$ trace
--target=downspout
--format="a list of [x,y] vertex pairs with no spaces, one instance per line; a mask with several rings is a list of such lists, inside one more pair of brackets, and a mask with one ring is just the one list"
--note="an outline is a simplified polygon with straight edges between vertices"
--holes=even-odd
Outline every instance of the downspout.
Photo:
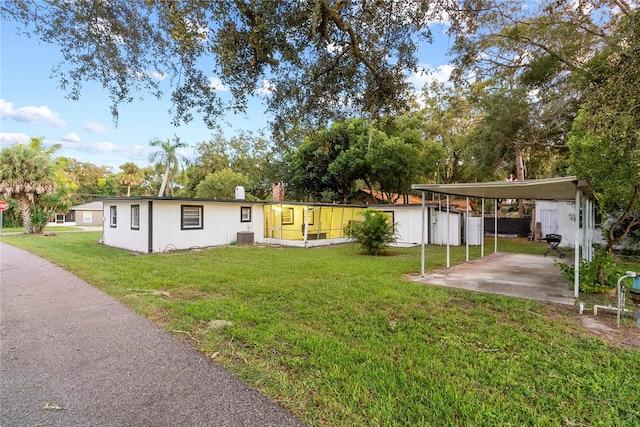
[[153,201],[150,200],[148,203],[148,253],[153,253]]

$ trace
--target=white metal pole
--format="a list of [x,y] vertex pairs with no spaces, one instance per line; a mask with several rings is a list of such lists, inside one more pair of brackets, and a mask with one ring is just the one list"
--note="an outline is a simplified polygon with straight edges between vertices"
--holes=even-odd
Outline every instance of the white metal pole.
[[420,276],[424,278],[425,262],[425,193],[426,192],[422,191],[421,210],[421,265]]
[[579,222],[580,206],[580,191],[581,190],[577,189],[575,199],[576,215],[575,219],[576,225],[575,229],[574,250],[574,297],[577,298],[579,297],[579,279],[580,251],[579,236],[580,226]]
[[484,247],[485,227],[485,198],[482,198],[482,204],[481,225],[481,257],[484,257]]
[[304,210],[305,214],[304,226],[303,241],[305,249],[307,247],[308,239],[309,216],[309,211],[308,206],[305,206]]
[[469,262],[469,197],[466,197],[465,221],[465,233],[466,253],[466,262]]
[[595,230],[596,208],[596,204],[594,200],[592,200],[591,203],[591,220],[590,229],[591,235],[590,256],[590,261],[594,260],[593,259],[594,254],[594,250],[593,246],[595,237]]
[[583,212],[582,231],[583,235],[582,244],[583,248],[582,255],[582,259],[588,260],[588,246],[589,214],[589,201],[586,197],[583,203]]
[[447,224],[447,235],[446,239],[447,249],[447,266],[446,264],[447,269],[450,268],[450,217],[449,212],[450,208],[449,199],[449,195],[446,196],[446,200]]
[[494,210],[494,214],[495,212],[494,219],[494,253],[497,253],[497,245],[498,225],[498,199],[494,199],[494,205],[495,203]]

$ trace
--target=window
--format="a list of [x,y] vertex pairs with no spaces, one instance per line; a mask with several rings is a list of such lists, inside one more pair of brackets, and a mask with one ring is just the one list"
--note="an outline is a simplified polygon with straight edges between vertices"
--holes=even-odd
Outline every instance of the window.
[[241,218],[241,222],[251,222],[251,218],[252,214],[251,207],[248,207],[244,206],[240,208]]
[[393,211],[383,211],[384,215],[385,213],[387,217],[387,222],[392,225],[394,224],[394,216],[395,212]]
[[117,206],[110,206],[110,227],[112,228],[116,228],[117,224]]
[[140,212],[140,206],[138,205],[132,205],[131,208],[131,229],[134,230],[139,230],[139,226],[140,222],[139,220]]
[[181,229],[203,229],[203,206],[183,205],[181,207]]
[[282,211],[282,217],[281,217],[283,226],[284,225],[289,225],[294,224],[294,208],[283,208]]
[[56,223],[63,224],[65,221],[65,215],[63,214],[56,214]]
[[92,212],[83,212],[83,223],[92,223]]

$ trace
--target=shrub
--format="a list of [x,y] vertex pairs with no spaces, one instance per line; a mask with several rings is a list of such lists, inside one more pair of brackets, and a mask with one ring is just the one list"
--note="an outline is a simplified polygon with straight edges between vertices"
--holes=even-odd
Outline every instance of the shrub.
[[[580,291],[586,293],[605,292],[614,288],[618,278],[625,274],[624,270],[616,266],[612,256],[602,249],[596,252],[592,261],[581,260],[579,269],[580,273],[579,285]],[[575,277],[573,265],[559,263],[563,276],[573,283]],[[599,269],[602,269],[602,281],[598,280]]]
[[389,221],[388,215],[382,212],[368,209],[362,213],[363,220],[359,222],[352,222],[346,228],[346,234],[352,240],[360,244],[361,248],[369,255],[378,255],[384,252],[389,243],[394,242],[396,235],[396,224]]

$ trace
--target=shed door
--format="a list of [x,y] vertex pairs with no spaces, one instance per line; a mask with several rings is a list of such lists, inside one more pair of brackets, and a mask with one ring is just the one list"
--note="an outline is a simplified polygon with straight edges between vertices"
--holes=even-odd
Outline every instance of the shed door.
[[546,236],[548,234],[558,234],[558,218],[557,209],[551,210],[541,210],[541,228],[542,236]]

